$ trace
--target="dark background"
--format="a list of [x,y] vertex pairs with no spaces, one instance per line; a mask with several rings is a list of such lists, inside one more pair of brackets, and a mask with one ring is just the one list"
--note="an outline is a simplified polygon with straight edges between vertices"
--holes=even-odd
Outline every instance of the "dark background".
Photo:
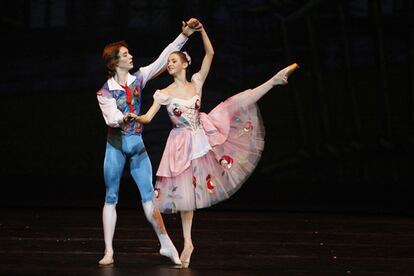
[[[414,213],[414,204],[412,199],[414,138],[413,128],[414,114],[414,3],[409,0],[360,0],[336,1],[330,0],[196,1],[114,0],[88,1],[17,0],[0,2],[1,45],[0,120],[1,126],[0,147],[2,163],[0,169],[1,188],[0,206],[80,206],[102,207],[104,188],[102,168],[106,139],[106,127],[97,102],[95,93],[105,81],[105,69],[100,55],[106,43],[123,39],[127,41],[137,66],[150,64],[181,30],[181,21],[194,16],[202,21],[212,41],[216,54],[209,76],[205,84],[202,110],[207,112],[221,101],[235,93],[262,83],[287,64],[297,62],[301,67],[290,80],[289,85],[273,89],[259,103],[267,132],[265,150],[256,170],[239,192],[227,201],[216,205],[214,209],[397,213]],[[155,174],[170,127],[167,115],[163,109],[151,124],[146,127],[143,135]],[[140,206],[139,194],[126,168],[121,186],[119,207]],[[199,34],[194,34],[184,47],[193,58],[192,71],[198,70],[204,52]],[[172,81],[164,72],[160,77],[148,83],[143,96],[143,110],[151,105],[153,92]]]

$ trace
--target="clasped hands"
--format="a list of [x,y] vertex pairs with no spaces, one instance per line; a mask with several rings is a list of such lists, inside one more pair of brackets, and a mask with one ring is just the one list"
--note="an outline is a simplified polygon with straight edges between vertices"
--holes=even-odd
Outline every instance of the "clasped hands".
[[187,21],[182,21],[182,33],[188,37],[196,31],[201,31],[203,28],[203,26],[199,20],[195,18],[191,18]]
[[133,121],[139,121],[139,117],[141,117],[133,113],[127,113],[124,117],[123,119],[125,123],[131,123]]

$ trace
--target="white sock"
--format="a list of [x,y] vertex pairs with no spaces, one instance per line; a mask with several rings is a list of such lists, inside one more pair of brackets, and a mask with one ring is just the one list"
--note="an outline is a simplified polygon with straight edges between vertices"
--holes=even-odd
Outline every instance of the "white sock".
[[156,233],[158,238],[161,245],[160,254],[170,258],[175,264],[181,264],[181,262],[177,251],[169,236],[166,232],[164,233],[163,234],[162,228],[159,222],[158,223],[154,216],[154,211],[155,207],[153,205],[152,201],[142,202],[143,206],[144,212],[148,221],[151,223]]
[[103,258],[98,262],[101,264],[109,264],[113,263],[113,246],[112,246],[116,223],[117,217],[116,208],[116,204],[107,204],[105,203],[102,214],[103,228],[104,233],[105,249],[105,254]]
[[113,249],[112,245],[115,229],[117,218],[116,208],[116,204],[105,204],[103,210],[102,217],[104,234],[105,248],[105,253],[113,253]]

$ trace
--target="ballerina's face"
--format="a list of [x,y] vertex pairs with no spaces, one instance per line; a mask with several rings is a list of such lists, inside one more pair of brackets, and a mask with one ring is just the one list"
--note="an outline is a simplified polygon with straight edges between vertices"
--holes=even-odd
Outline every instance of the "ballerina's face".
[[188,65],[188,63],[187,62],[183,62],[179,55],[175,53],[174,53],[169,56],[167,66],[167,70],[170,75],[174,75],[181,71],[186,69]]
[[119,61],[118,59],[117,67],[121,69],[129,70],[133,68],[133,57],[129,52],[127,48],[122,46],[119,50]]

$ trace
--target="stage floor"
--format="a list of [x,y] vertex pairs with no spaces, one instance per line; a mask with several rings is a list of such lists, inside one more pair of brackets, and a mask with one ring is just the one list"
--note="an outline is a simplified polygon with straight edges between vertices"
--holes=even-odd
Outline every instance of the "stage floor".
[[[358,214],[342,214],[220,211],[216,210],[200,210],[195,213],[193,228],[193,240],[195,248],[189,269],[180,269],[173,266],[169,260],[158,253],[159,247],[158,241],[150,225],[145,219],[142,209],[119,209],[114,243],[115,255],[115,264],[110,267],[100,267],[97,263],[104,250],[100,205],[95,208],[0,208],[0,275],[101,275],[105,276],[142,275],[186,275],[330,275],[414,275],[414,220],[412,216]],[[182,248],[181,222],[178,215],[164,215],[165,222],[170,235],[180,252]]]

